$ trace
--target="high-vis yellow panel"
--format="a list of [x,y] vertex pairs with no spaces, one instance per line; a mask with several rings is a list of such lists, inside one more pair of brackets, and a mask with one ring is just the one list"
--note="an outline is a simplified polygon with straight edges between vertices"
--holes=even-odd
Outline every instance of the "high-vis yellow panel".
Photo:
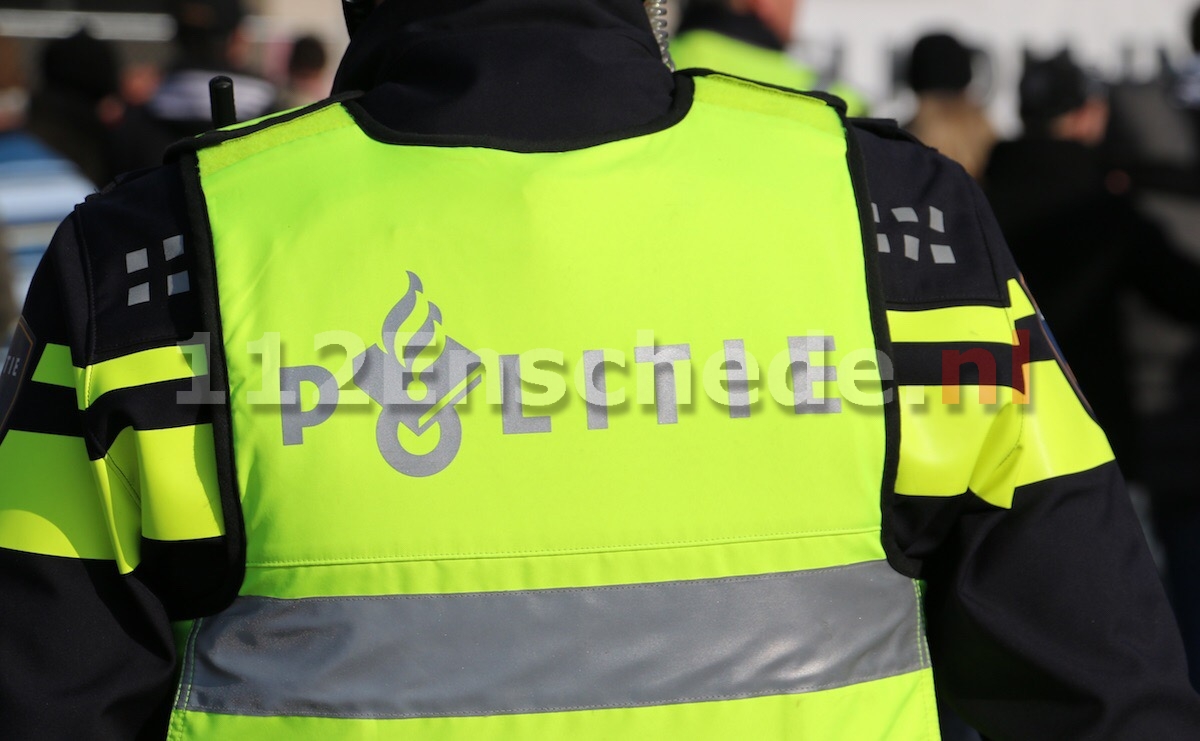
[[[192,631],[172,735],[446,738],[782,738],[843,727],[859,738],[936,739],[937,729],[915,585],[886,566],[880,540],[880,499],[887,448],[876,355],[859,211],[847,163],[847,138],[838,113],[818,100],[727,78],[700,77],[686,117],[656,133],[569,151],[527,154],[489,148],[407,145],[373,140],[341,104],[200,151],[200,176],[212,230],[248,563],[241,599]],[[604,646],[643,645],[639,624],[666,638],[684,615],[700,620],[708,642],[687,631],[669,637],[679,649],[640,703],[620,676],[644,676],[617,651],[582,652],[564,667],[538,638],[576,650],[588,641],[571,618],[534,626],[549,615],[576,616]],[[800,604],[820,608],[851,637],[824,647],[813,625],[736,606],[769,579],[784,579]],[[724,648],[757,641],[747,630],[787,637],[764,642],[813,672],[755,672],[756,653]],[[505,677],[507,653],[532,668],[501,697],[488,677]],[[410,644],[412,629],[429,659],[401,667],[379,660]],[[439,641],[479,641],[468,672]],[[410,682],[420,698],[378,692],[379,681]],[[280,654],[276,637],[302,625],[303,644]],[[326,678],[345,673],[344,702],[324,691]],[[419,682],[420,667],[440,664],[439,681]],[[872,706],[873,714],[849,713],[839,697]],[[290,663],[312,655],[301,683]],[[693,609],[708,594],[725,612]],[[480,696],[455,681],[484,686]],[[332,623],[342,638],[327,646]]]

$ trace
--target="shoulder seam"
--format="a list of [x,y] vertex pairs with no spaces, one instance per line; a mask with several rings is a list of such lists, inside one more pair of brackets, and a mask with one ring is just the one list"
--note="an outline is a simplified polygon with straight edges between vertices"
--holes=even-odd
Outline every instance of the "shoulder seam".
[[269,116],[253,124],[211,131],[194,138],[182,140],[171,145],[164,155],[164,164],[176,161],[185,154],[195,152],[255,134],[265,129],[290,122],[339,104],[361,97],[362,93],[357,90],[328,98],[308,106]]

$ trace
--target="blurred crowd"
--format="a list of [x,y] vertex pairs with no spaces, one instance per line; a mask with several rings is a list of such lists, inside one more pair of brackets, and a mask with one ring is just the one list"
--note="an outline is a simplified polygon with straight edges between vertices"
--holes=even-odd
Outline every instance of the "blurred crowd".
[[[1190,448],[1200,437],[1200,12],[1191,30],[1197,55],[1184,65],[1165,63],[1154,80],[1103,80],[1067,48],[1046,56],[1026,52],[1019,90],[1021,136],[1002,142],[987,115],[987,54],[947,32],[931,33],[913,41],[903,77],[916,100],[908,131],[962,165],[986,191],[1018,263],[1096,415],[1108,433],[1126,476],[1150,497],[1153,527],[1194,667],[1193,682],[1200,688],[1200,461]],[[171,63],[162,68],[122,64],[118,48],[83,29],[71,36],[45,42],[36,55],[36,69],[24,70],[15,41],[0,38],[0,230],[0,328],[11,331],[30,276],[54,229],[74,204],[127,171],[157,165],[169,143],[211,128],[208,81],[218,74],[234,79],[239,117],[243,120],[316,101],[327,91],[330,59],[322,42],[312,35],[295,39],[284,71],[270,79],[254,69],[244,10],[236,0],[175,0],[170,10],[177,24]],[[694,54],[704,34],[731,22],[719,4],[701,2],[683,28],[682,54]],[[775,57],[759,57],[762,73],[829,86],[865,112],[867,105],[850,90]],[[765,27],[742,30],[783,56],[787,39]]]
[[17,40],[0,36],[0,226],[4,250],[0,251],[0,348],[13,326],[31,276],[55,228],[75,204],[125,173],[160,164],[168,145],[212,128],[209,81],[219,74],[234,80],[238,115],[243,121],[324,98],[328,85],[328,57],[323,41],[309,34],[291,41],[285,65],[270,79],[254,69],[245,9],[239,0],[172,0],[168,5],[176,26],[169,63],[163,67],[146,64],[123,64],[119,45],[95,37],[86,26],[67,37],[47,40],[34,51],[34,63],[26,65]]

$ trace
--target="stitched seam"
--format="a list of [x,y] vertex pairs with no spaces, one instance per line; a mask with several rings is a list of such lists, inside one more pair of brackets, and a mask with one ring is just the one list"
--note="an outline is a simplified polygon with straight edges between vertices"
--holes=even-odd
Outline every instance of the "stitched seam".
[[538,557],[609,553],[627,553],[697,546],[732,545],[766,542],[796,538],[828,537],[843,535],[855,535],[880,532],[879,526],[858,529],[838,530],[820,530],[763,534],[754,536],[686,541],[672,541],[624,546],[599,546],[586,548],[462,553],[437,553],[393,554],[370,557],[353,557],[329,559],[252,561],[247,563],[247,567],[305,566],[438,560],[500,559],[519,557]]
[[201,626],[204,618],[198,618],[193,627],[192,633],[189,637],[187,649],[188,671],[186,682],[187,688],[182,710],[186,710],[190,708],[194,681],[196,665],[195,646]]
[[[473,713],[446,713],[441,715],[424,713],[330,713],[314,714],[300,717],[312,717],[372,719],[390,719],[452,717],[478,717],[494,715],[508,715],[649,707],[656,707],[701,702],[726,701],[764,697],[798,695],[829,689],[852,686],[913,673],[923,668],[910,666],[897,670],[891,670],[868,676],[798,687],[786,692],[768,690],[753,692],[692,696],[660,701],[654,701],[562,706],[538,706],[522,708],[506,708],[502,710],[483,710]],[[226,708],[196,705],[194,709],[228,715],[269,717],[276,714],[265,711],[255,711],[240,710],[233,712]]]
[[[238,159],[214,170],[206,170],[204,175],[210,177],[254,159],[261,155],[276,151],[292,144],[328,134],[340,133],[354,125],[352,117],[348,122],[344,121],[338,126],[298,136],[261,148]],[[232,139],[226,142],[222,142],[213,148],[219,148],[227,144],[238,143],[243,144],[258,135],[273,128],[269,127],[260,131],[255,132],[244,137]],[[323,108],[279,125],[285,127],[295,124],[311,116],[327,112],[329,108]],[[344,111],[344,107],[339,106]],[[349,117],[348,113],[344,114]]]
[[[563,587],[547,589],[531,589],[494,592],[475,592],[432,594],[413,594],[357,596],[307,597],[302,600],[309,603],[338,603],[449,600],[473,598],[493,598],[499,595],[510,597],[527,595],[536,596],[560,592],[587,593],[659,590],[672,587],[685,588],[708,585],[721,585],[790,580],[802,574],[808,577],[823,577],[854,569],[860,569],[865,565],[886,565],[886,560],[879,559],[841,566],[808,570],[734,577],[722,577],[706,579],[583,587]],[[259,601],[292,603],[296,600],[270,597],[253,597]]]

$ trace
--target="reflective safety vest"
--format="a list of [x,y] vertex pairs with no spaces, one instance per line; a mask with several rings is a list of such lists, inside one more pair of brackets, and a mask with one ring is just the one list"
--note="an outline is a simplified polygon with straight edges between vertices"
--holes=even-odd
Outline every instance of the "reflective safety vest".
[[938,728],[917,583],[887,563],[880,505],[899,442],[890,432],[875,354],[885,341],[864,239],[844,123],[823,101],[719,76],[681,77],[670,119],[615,140],[535,153],[518,144],[402,136],[379,127],[355,102],[332,104],[199,150],[198,196],[208,215],[222,336],[212,342],[228,378],[231,455],[247,540],[245,580],[232,607],[194,624],[184,646],[180,688],[171,727],[172,739],[757,739],[936,739]]
[[[785,52],[754,45],[714,31],[699,29],[685,32],[671,41],[670,50],[678,69],[704,68],[797,90],[812,90],[820,83],[817,73],[798,62]],[[828,91],[846,101],[849,116],[862,116],[868,113],[867,103],[855,90],[835,82]]]

